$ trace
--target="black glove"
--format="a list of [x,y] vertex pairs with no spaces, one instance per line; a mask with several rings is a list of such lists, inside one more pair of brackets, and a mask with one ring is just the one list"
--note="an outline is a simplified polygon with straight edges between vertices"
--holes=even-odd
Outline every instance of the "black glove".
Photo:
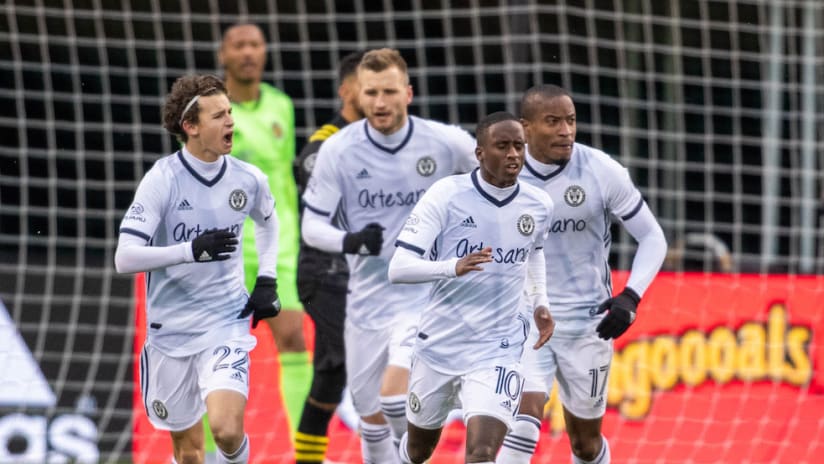
[[636,308],[640,301],[640,297],[635,291],[626,286],[623,291],[618,295],[603,302],[598,308],[594,315],[600,314],[608,310],[610,311],[603,318],[596,329],[599,337],[605,340],[617,338],[625,332],[634,321],[636,317]]
[[360,231],[347,233],[344,237],[343,242],[343,252],[348,254],[371,255],[379,255],[383,244],[383,227],[377,223],[370,223]]
[[252,328],[257,327],[259,321],[263,319],[277,316],[281,309],[281,304],[277,292],[277,286],[276,279],[271,277],[258,276],[255,285],[245,307],[238,316],[239,320],[247,317],[252,313]]
[[235,252],[238,242],[236,234],[227,230],[210,229],[205,231],[192,241],[192,249],[195,262],[221,261],[230,259],[229,253]]

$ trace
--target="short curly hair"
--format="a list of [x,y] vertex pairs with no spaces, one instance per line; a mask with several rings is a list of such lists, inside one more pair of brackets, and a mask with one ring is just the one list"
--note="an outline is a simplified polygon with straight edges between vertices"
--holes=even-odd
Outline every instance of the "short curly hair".
[[180,77],[174,82],[162,108],[162,118],[163,126],[170,134],[175,135],[180,142],[187,143],[188,137],[182,126],[184,120],[193,123],[198,123],[199,106],[195,98],[221,93],[228,94],[225,84],[219,77],[212,75],[188,75]]

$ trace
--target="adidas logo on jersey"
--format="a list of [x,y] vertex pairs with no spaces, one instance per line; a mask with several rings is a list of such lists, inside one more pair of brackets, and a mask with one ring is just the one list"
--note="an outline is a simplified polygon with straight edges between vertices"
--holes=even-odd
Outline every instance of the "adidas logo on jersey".
[[366,179],[371,177],[367,170],[364,168],[356,175],[356,179]]
[[460,226],[465,227],[473,228],[477,228],[477,226],[472,216],[469,216],[460,223]]
[[187,199],[183,199],[179,204],[177,208],[178,211],[189,210],[193,210],[193,208],[190,204]]
[[231,376],[232,379],[242,382],[244,381],[243,377],[241,373],[236,371]]
[[511,400],[505,400],[500,403],[500,405],[507,409],[508,411],[512,411],[512,404]]

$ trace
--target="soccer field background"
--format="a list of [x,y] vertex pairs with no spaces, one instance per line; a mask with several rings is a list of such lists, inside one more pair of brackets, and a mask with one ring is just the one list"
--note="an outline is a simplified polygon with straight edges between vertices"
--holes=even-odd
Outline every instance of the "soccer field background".
[[[215,57],[223,27],[238,21],[257,22],[269,37],[269,52],[265,78],[294,98],[299,149],[313,130],[333,116],[337,107],[335,69],[341,56],[355,49],[397,47],[408,61],[415,94],[411,112],[473,129],[480,117],[497,110],[517,111],[521,93],[532,84],[556,83],[570,90],[576,102],[579,141],[604,149],[626,166],[667,234],[673,252],[651,298],[645,298],[631,337],[618,343],[605,428],[623,462],[816,462],[824,417],[821,349],[824,243],[821,219],[824,181],[824,5],[820,0],[456,0],[199,2],[148,0],[13,0],[0,7],[0,296],[5,314],[0,325],[0,462],[59,462],[63,458],[114,463],[140,460],[145,447],[133,367],[139,309],[134,277],[117,275],[112,266],[118,226],[140,179],[154,161],[177,147],[160,125],[160,104],[174,79],[186,73],[220,73]],[[540,462],[567,462],[568,452],[555,401],[547,412]],[[631,264],[635,244],[616,227],[610,261],[620,276]],[[280,448],[285,431],[275,425],[253,447],[272,446],[271,463],[288,459],[289,449]],[[271,374],[272,351],[263,346],[255,355],[261,378]],[[341,426],[335,453],[358,452],[350,432]],[[249,413],[265,419],[278,406],[263,398]],[[453,429],[445,445],[460,449],[460,431]],[[168,442],[148,443],[161,452]]]

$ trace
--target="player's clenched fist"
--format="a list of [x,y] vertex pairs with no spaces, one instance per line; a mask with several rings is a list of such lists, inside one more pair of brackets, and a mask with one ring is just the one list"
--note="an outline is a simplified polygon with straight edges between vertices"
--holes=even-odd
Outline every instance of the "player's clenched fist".
[[383,232],[384,228],[378,223],[370,223],[360,231],[347,233],[344,237],[343,242],[343,252],[348,254],[371,255],[375,256],[380,254],[383,243]]
[[617,338],[625,332],[634,321],[636,317],[636,310],[637,306],[640,301],[640,296],[629,287],[625,287],[623,291],[614,297],[607,300],[601,304],[595,314],[600,314],[607,310],[609,311],[596,328],[599,337],[606,340]]
[[281,309],[281,304],[277,292],[277,282],[275,278],[263,276],[258,276],[254,288],[245,307],[238,316],[239,320],[253,314],[252,325],[253,329],[257,326],[260,320],[277,316]]
[[194,260],[197,262],[221,261],[230,259],[229,254],[235,251],[238,243],[236,234],[227,230],[210,229],[205,231],[192,241],[192,248]]

